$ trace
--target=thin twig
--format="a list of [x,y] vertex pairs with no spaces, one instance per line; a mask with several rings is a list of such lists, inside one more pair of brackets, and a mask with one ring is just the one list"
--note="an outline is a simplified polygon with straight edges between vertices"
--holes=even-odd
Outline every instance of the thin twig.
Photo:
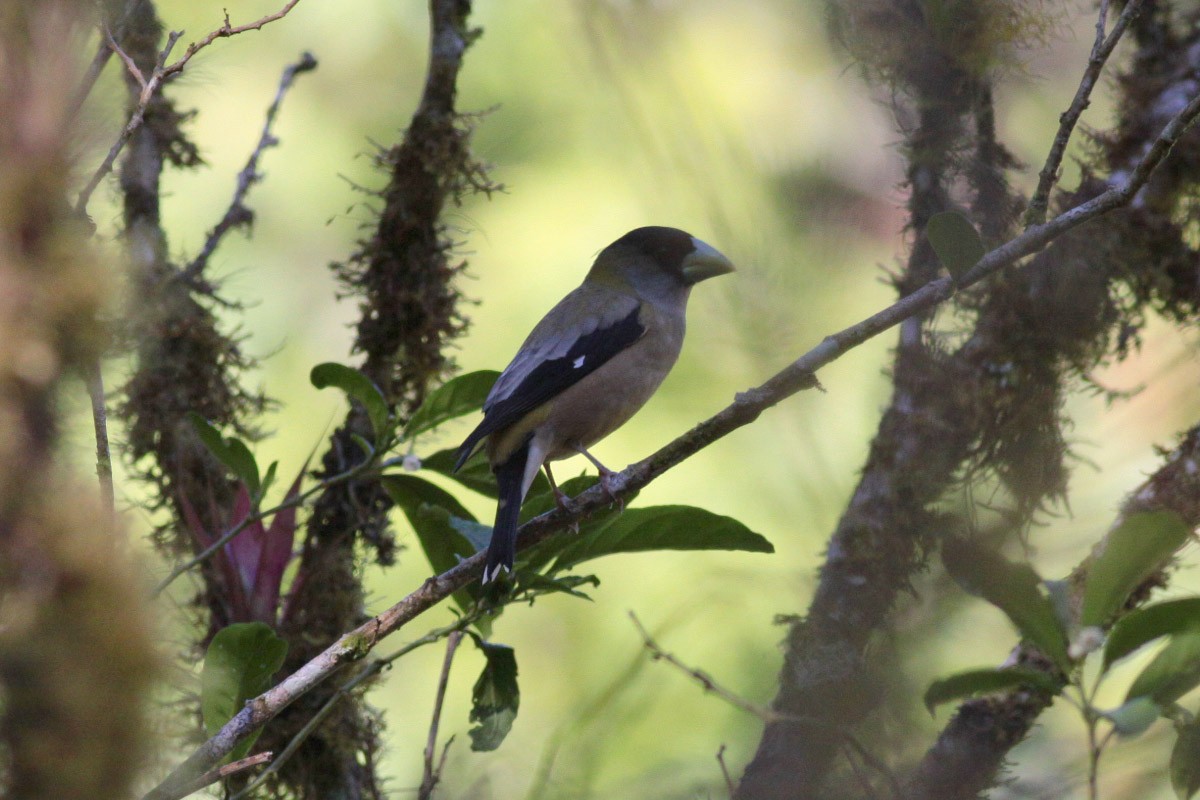
[[[1041,248],[1067,231],[1130,202],[1177,140],[1200,113],[1200,94],[1171,120],[1131,173],[1118,185],[1041,225],[1033,226],[987,254],[956,282],[950,276],[934,280],[875,314],[827,338],[761,385],[739,394],[729,406],[643,460],[611,477],[608,489],[597,485],[575,497],[572,510],[555,509],[529,521],[519,531],[519,545],[522,550],[546,539],[579,520],[609,506],[613,495],[626,498],[666,471],[735,430],[756,420],[763,412],[800,391],[818,386],[816,371],[908,317],[928,309]],[[235,745],[346,663],[363,658],[378,642],[479,577],[486,556],[480,552],[439,575],[428,578],[420,587],[379,615],[341,637],[304,666],[249,703],[146,796],[145,800],[170,798],[175,785],[223,758]]]
[[1140,13],[1142,0],[1129,0],[1114,25],[1112,32],[1105,38],[1109,0],[1101,0],[1096,28],[1096,36],[1087,65],[1075,95],[1068,109],[1060,116],[1060,125],[1053,141],[1045,163],[1039,175],[1039,182],[1026,213],[1025,222],[1027,226],[1043,223],[1046,217],[1050,193],[1058,178],[1062,160],[1074,129],[1082,113],[1090,105],[1090,95],[1106,62],[1131,21]]
[[792,720],[807,723],[812,721],[780,713],[746,699],[720,685],[705,671],[687,665],[671,653],[662,649],[645,628],[633,611],[627,612],[643,640],[644,647],[651,653],[651,659],[665,662],[675,667],[689,676],[702,686],[705,691],[715,694],[730,704],[757,717],[765,722],[779,722]]
[[232,26],[226,11],[223,26],[211,32],[200,41],[190,44],[181,58],[169,66],[165,67],[162,72],[162,79],[166,80],[181,72],[192,57],[201,50],[210,45],[217,39],[230,37],[253,30],[258,30],[268,24],[285,17],[300,0],[290,0],[279,11],[261,18],[251,23],[239,26]]
[[175,30],[169,34],[166,45],[161,52],[154,70],[148,78],[141,73],[114,40],[109,36],[109,46],[124,62],[141,89],[138,103],[131,113],[129,119],[103,161],[91,177],[77,199],[75,211],[79,216],[85,215],[90,198],[102,180],[107,176],[120,153],[131,136],[142,124],[148,105],[164,82],[182,71],[193,56],[219,38],[226,38],[251,30],[256,30],[287,15],[300,0],[290,0],[281,10],[245,25],[233,27],[226,12],[223,25],[199,41],[189,45],[180,59],[167,66],[166,61],[183,32]]
[[449,751],[456,737],[452,734],[447,740],[443,746],[436,770],[436,775],[441,776],[444,772],[445,764],[447,760]]
[[[446,751],[442,755],[441,762],[435,766],[436,745],[439,725],[451,667],[455,653],[464,635],[462,631],[456,631],[448,636],[445,656],[437,687],[434,707],[424,754],[423,778],[418,793],[418,800],[430,800],[434,790],[441,778],[441,768],[446,756]],[[448,752],[449,741],[446,746]]]
[[[103,31],[107,45],[110,51],[118,55],[128,72],[138,85],[143,96],[145,95],[148,89],[147,80],[132,58],[118,44],[109,28],[104,26]],[[165,53],[169,53],[169,48],[160,53],[159,59],[160,63],[165,60]]]
[[[74,210],[79,217],[85,216],[90,198],[100,183],[110,172],[117,158],[132,135],[141,126],[149,103],[161,82],[161,73],[162,65],[183,32],[171,32],[163,49],[159,54],[158,63],[150,79],[146,79],[134,64],[130,73],[139,84],[141,88],[138,102],[125,126],[99,166],[81,191]],[[132,63],[118,46],[117,51],[128,66]],[[116,44],[110,42],[110,47]]]
[[736,785],[732,777],[725,761],[724,755],[726,750],[726,745],[722,742],[716,754],[716,759],[719,765],[729,797],[732,798],[736,791]]
[[[789,722],[802,725],[830,727],[830,723],[823,720],[778,712],[774,710],[754,703],[721,686],[704,670],[687,665],[671,653],[662,649],[645,628],[636,615],[631,611],[629,616],[642,638],[645,648],[649,650],[653,659],[670,664],[696,681],[706,691],[717,695],[732,705],[757,717],[767,723]],[[899,797],[900,784],[886,764],[872,754],[846,730],[835,729],[845,745],[859,755],[867,765],[884,775],[892,787],[896,797]],[[726,778],[732,794],[736,791],[726,772]],[[717,755],[724,771],[724,763],[721,759],[724,748]]]
[[273,755],[269,750],[221,766],[208,771],[183,788],[183,793],[178,796],[183,797],[196,792],[229,776],[261,764],[270,761]]
[[284,68],[274,100],[267,110],[265,122],[258,142],[245,166],[237,176],[236,187],[232,200],[223,217],[208,235],[199,253],[177,277],[182,280],[187,281],[196,279],[204,270],[209,259],[226,233],[240,225],[249,225],[253,220],[253,212],[245,206],[244,201],[252,185],[259,181],[258,162],[264,150],[279,143],[272,133],[272,128],[284,97],[294,81],[297,74],[314,70],[318,63],[311,53],[303,52],[298,61]]
[[101,18],[96,26],[99,40],[94,57],[81,79],[73,98],[68,116],[69,120],[75,118],[88,98],[114,51],[109,45],[110,33],[115,29],[117,38],[123,37],[126,24],[136,5],[134,2],[126,2],[117,18],[110,23],[104,19],[104,10],[99,10]]
[[107,429],[106,403],[101,363],[98,356],[93,362],[89,364],[84,377],[91,404],[96,448],[96,470],[103,500],[110,515],[115,511],[115,495],[111,454]]

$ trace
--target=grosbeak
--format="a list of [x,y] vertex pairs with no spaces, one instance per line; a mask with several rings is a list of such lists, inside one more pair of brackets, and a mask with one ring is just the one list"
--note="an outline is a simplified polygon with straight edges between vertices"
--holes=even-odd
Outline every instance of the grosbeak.
[[482,579],[485,585],[513,568],[519,509],[539,469],[543,467],[561,506],[563,500],[548,463],[581,453],[597,467],[605,484],[611,473],[586,449],[624,424],[648,401],[678,359],[685,330],[685,309],[693,284],[734,270],[730,261],[713,247],[678,229],[654,226],[632,230],[601,251],[581,285],[565,296],[536,326],[496,382],[483,406],[484,418],[459,447],[456,471],[483,444],[499,487],[498,507]]

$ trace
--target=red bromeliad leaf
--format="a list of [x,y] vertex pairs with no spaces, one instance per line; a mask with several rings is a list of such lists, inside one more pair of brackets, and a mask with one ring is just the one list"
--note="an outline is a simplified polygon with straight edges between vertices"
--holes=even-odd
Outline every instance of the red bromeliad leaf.
[[[261,518],[250,521],[212,557],[224,579],[226,604],[231,622],[262,622],[272,626],[276,624],[283,577],[291,558],[296,529],[296,508],[290,506],[273,515],[268,527]],[[228,518],[217,509],[213,498],[209,498],[213,519],[224,519],[220,532],[215,534],[206,529],[190,501],[181,495],[180,502],[185,522],[202,550],[210,547],[224,533],[242,524],[253,511],[249,488],[240,482]],[[291,500],[298,496],[303,476],[307,468],[307,462],[285,495],[285,500]]]
[[[284,572],[291,560],[296,529],[296,507],[292,506],[278,511],[272,518],[270,525],[262,535],[262,545],[257,566],[254,584],[249,590],[251,613],[254,619],[271,624],[275,623]],[[306,469],[307,463],[297,476],[285,496],[285,502],[293,500],[299,493],[302,478]]]
[[[248,597],[254,589],[264,546],[265,530],[261,520],[254,520],[249,523],[232,539],[224,545],[225,554],[236,571],[243,591]],[[248,489],[244,483],[239,485],[227,526],[228,530],[241,525],[251,512],[251,501]]]
[[[246,599],[236,567],[223,548],[213,555],[213,560],[223,579],[226,590],[223,599],[231,621],[240,621],[245,619],[248,611]],[[209,532],[201,521],[194,507],[188,498],[181,494],[179,498],[185,521],[199,545],[200,550],[205,550],[215,543],[217,536]],[[209,501],[210,512],[213,519],[221,519],[210,492]]]

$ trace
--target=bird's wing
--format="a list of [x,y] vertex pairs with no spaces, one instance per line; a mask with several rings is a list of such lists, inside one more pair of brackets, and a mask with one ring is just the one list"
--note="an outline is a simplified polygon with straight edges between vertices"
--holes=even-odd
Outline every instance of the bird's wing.
[[484,419],[460,446],[456,468],[466,461],[486,436],[515,424],[526,415],[594,371],[642,337],[647,328],[640,318],[641,304],[636,298],[604,287],[585,284],[575,290],[554,307],[533,330],[512,361],[497,380],[483,407]]

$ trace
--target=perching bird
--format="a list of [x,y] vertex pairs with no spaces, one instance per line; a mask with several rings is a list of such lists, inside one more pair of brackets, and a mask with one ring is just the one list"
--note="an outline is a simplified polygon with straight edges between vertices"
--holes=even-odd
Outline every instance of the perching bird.
[[544,466],[557,500],[564,503],[547,463],[581,453],[597,466],[603,482],[612,474],[586,449],[621,426],[647,402],[672,368],[680,352],[685,329],[685,308],[693,284],[734,270],[729,260],[714,248],[678,229],[653,226],[631,231],[601,251],[581,285],[564,297],[536,326],[496,382],[483,406],[484,419],[459,448],[456,470],[486,441],[486,452],[499,486],[498,507],[482,580],[486,584],[513,568],[519,509],[539,469]]

